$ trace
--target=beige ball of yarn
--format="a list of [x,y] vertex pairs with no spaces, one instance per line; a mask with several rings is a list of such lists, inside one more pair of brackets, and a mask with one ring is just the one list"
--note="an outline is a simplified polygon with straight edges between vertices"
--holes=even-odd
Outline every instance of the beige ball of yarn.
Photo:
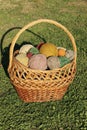
[[51,69],[52,71],[52,69],[56,69],[60,67],[60,62],[58,57],[56,56],[52,56],[47,59],[47,64],[50,70]]
[[27,54],[21,53],[17,55],[16,58],[20,63],[28,67],[29,58],[25,55]]

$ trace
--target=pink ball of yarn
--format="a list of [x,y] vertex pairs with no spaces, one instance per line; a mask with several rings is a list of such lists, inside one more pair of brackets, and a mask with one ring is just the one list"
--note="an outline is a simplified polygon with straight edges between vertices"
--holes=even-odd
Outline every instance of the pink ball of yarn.
[[47,68],[47,60],[45,55],[41,54],[35,54],[37,55],[33,55],[30,59],[29,62],[29,66],[31,69],[40,70],[46,70]]

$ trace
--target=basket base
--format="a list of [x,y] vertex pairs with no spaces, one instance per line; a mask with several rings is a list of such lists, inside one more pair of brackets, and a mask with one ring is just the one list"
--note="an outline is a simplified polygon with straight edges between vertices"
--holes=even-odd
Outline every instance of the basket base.
[[52,101],[61,100],[66,92],[68,88],[68,84],[67,86],[63,86],[61,90],[61,87],[57,88],[59,87],[55,88],[50,89],[50,90],[49,92],[49,88],[44,90],[45,89],[29,89],[17,86],[15,86],[15,88],[20,99],[23,101],[28,103],[29,102],[45,102]]
[[25,102],[42,102],[53,101],[62,99],[67,90],[68,86],[70,85],[73,80],[75,76],[76,70],[76,64],[74,60],[70,63],[66,65],[62,68],[48,71],[35,71],[31,69],[27,68],[29,67],[24,66],[14,58],[13,59],[13,63],[11,69],[9,70],[9,74],[10,80],[17,92],[20,98]]

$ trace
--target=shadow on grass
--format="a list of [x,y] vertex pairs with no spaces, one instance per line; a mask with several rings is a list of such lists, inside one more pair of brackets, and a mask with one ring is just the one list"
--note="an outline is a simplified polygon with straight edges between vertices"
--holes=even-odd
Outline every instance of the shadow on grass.
[[[5,47],[3,50],[3,42],[7,34],[16,29],[22,29],[22,27],[14,27],[9,29],[2,35],[0,43],[1,60],[1,64],[3,67],[7,76],[9,77],[7,70],[9,62],[9,51],[11,43],[10,43],[8,47]],[[14,51],[19,49],[22,45],[29,44],[33,44],[30,42],[23,41],[20,46],[17,42],[15,45]],[[44,38],[30,30],[26,29],[26,30],[28,33],[32,33],[32,34],[40,39],[45,43],[46,41]]]

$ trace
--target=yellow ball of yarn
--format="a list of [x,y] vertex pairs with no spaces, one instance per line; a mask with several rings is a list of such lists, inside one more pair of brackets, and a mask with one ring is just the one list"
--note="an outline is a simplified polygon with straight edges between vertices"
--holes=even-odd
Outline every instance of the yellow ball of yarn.
[[21,53],[17,55],[16,58],[20,63],[28,67],[29,58],[25,55],[27,54]]
[[58,50],[56,46],[54,44],[50,43],[46,43],[42,45],[40,49],[40,53],[45,55],[46,57],[53,56],[57,56],[58,54]]

